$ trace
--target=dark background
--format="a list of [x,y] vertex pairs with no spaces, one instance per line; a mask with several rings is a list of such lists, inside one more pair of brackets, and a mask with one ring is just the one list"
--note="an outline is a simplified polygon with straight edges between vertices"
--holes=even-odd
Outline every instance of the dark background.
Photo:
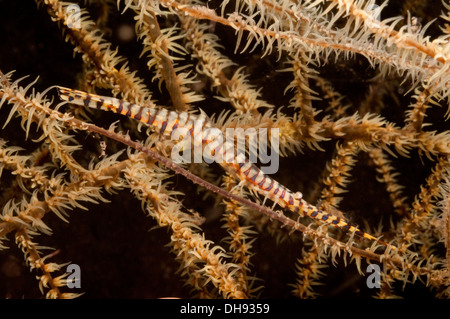
[[[141,205],[127,189],[114,196],[105,195],[111,203],[95,205],[87,204],[87,211],[76,209],[70,212],[70,223],[65,223],[52,214],[47,214],[44,221],[53,229],[53,236],[42,235],[34,238],[40,245],[54,247],[59,253],[51,260],[60,263],[70,262],[80,265],[82,272],[82,298],[132,298],[191,297],[192,293],[178,273],[178,265],[166,244],[171,240],[167,229],[152,229],[157,223],[142,212]],[[43,8],[37,8],[36,2],[27,0],[13,1],[0,1],[0,70],[5,73],[15,70],[13,79],[30,76],[21,82],[23,87],[39,76],[34,88],[41,91],[52,85],[60,85],[75,88],[82,65],[80,55],[74,55],[72,45],[65,42],[62,33]],[[295,283],[295,261],[301,256],[302,240],[294,236],[280,244],[270,234],[260,234],[253,245],[252,273],[262,280],[256,283],[264,286],[260,298],[292,298],[290,283]],[[392,209],[384,187],[376,182],[374,168],[369,165],[365,154],[361,154],[349,191],[342,205],[344,211],[354,212],[356,222],[362,225],[362,220],[377,221],[383,216],[386,223]],[[290,98],[282,93],[290,80],[285,74],[273,71],[281,66],[272,55],[261,60],[257,53],[240,56],[234,54],[234,32],[218,26],[216,30],[224,44],[226,54],[241,65],[246,65],[253,84],[263,87],[263,98],[278,106],[287,105]],[[0,252],[0,298],[41,298],[35,271],[30,272],[11,235],[6,243],[10,248]],[[280,171],[275,175],[281,183],[292,189],[307,189],[314,186],[334,149],[334,143],[322,143],[327,152],[304,150],[303,154],[281,159]],[[347,96],[355,106],[368,92],[369,80],[375,73],[361,57],[351,61],[341,60],[319,70],[335,85],[337,91]],[[107,27],[111,32],[105,36],[114,46],[119,45],[119,54],[127,58],[131,70],[137,70],[139,76],[145,79],[159,101],[169,104],[163,92],[159,93],[146,66],[146,58],[138,59],[142,48],[136,39],[124,42],[118,36],[119,28],[125,25],[133,27],[133,14],[129,11],[122,15],[113,9]],[[359,276],[354,266],[344,267],[344,262],[339,262],[337,267],[330,265],[323,280],[324,285],[317,288],[324,298],[344,297],[353,298],[368,298],[375,293],[365,287],[365,277]],[[211,195],[205,199],[196,186],[180,177],[173,177],[174,187],[186,193],[183,204],[208,218],[203,228],[208,239],[220,244],[225,235],[220,218],[223,206],[215,204],[215,200]],[[410,158],[397,159],[396,166],[400,173],[400,181],[405,187],[405,193],[411,201],[428,174],[431,166],[427,159],[413,152]],[[439,15],[440,6],[432,6],[433,1],[392,1],[385,13],[389,15],[403,14],[408,10],[427,21]],[[410,96],[405,97],[392,89],[394,97],[386,94],[383,103],[395,105],[381,114],[390,120],[400,122]],[[30,140],[24,143],[24,132],[18,128],[20,119],[11,121],[0,133],[1,138],[8,140],[9,145],[34,145]],[[419,283],[398,292],[405,297],[431,297],[431,293]],[[77,156],[89,158],[96,150],[97,141],[88,135],[83,142],[88,152]],[[95,122],[106,127],[118,118],[114,115],[102,113],[93,117]],[[208,114],[220,111],[223,105],[211,97],[198,105],[207,105]],[[4,171],[0,186],[0,192],[6,192],[13,177]],[[0,111],[0,126],[8,114],[8,106],[4,105]],[[92,17],[96,17],[100,9],[94,5],[89,8]],[[430,115],[429,120],[442,117],[442,110]],[[433,25],[429,30],[429,34],[438,34],[437,26]],[[217,7],[217,2],[209,2],[210,7]],[[221,170],[213,170],[218,176]]]

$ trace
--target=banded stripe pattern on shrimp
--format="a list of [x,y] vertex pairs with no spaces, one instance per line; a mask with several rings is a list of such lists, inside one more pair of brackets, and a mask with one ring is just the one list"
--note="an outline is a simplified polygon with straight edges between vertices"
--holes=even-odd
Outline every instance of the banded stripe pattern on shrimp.
[[307,216],[323,224],[331,225],[346,231],[352,232],[359,236],[386,246],[394,250],[397,248],[351,225],[341,218],[323,211],[303,199],[301,192],[293,192],[270,177],[247,159],[243,153],[238,153],[236,157],[229,149],[234,148],[234,144],[226,140],[222,143],[217,143],[216,137],[207,129],[213,127],[212,124],[204,114],[197,115],[185,112],[169,111],[165,109],[150,108],[141,106],[115,98],[97,95],[58,86],[59,95],[62,100],[78,105],[102,110],[111,111],[137,120],[149,126],[161,134],[167,136],[172,136],[177,129],[192,137],[195,132],[194,127],[200,123],[202,136],[196,139],[201,141],[202,147],[208,146],[213,156],[220,156],[223,160],[217,162],[225,169],[231,169],[239,179],[249,187],[255,190],[260,194],[292,212],[296,213],[303,217]]

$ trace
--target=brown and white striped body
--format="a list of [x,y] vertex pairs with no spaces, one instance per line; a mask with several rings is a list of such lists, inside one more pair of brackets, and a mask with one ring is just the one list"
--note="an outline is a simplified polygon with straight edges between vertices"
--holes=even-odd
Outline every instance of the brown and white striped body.
[[240,179],[257,192],[283,207],[302,216],[308,216],[323,223],[335,226],[344,230],[353,232],[357,235],[388,246],[389,245],[349,224],[339,217],[327,213],[310,204],[303,199],[300,192],[294,193],[267,175],[255,165],[247,160],[243,154],[233,155],[234,143],[227,141],[219,143],[215,135],[207,130],[213,126],[203,114],[199,115],[182,112],[169,111],[165,109],[157,109],[144,107],[114,98],[101,96],[62,87],[58,87],[61,99],[82,106],[115,112],[140,121],[152,127],[162,135],[171,136],[178,130],[182,129],[184,133],[195,138],[196,132],[195,128],[198,124],[202,135],[197,138],[201,143],[203,148],[208,145],[213,151],[213,155],[222,157],[223,161],[218,163],[226,169],[232,169]]

